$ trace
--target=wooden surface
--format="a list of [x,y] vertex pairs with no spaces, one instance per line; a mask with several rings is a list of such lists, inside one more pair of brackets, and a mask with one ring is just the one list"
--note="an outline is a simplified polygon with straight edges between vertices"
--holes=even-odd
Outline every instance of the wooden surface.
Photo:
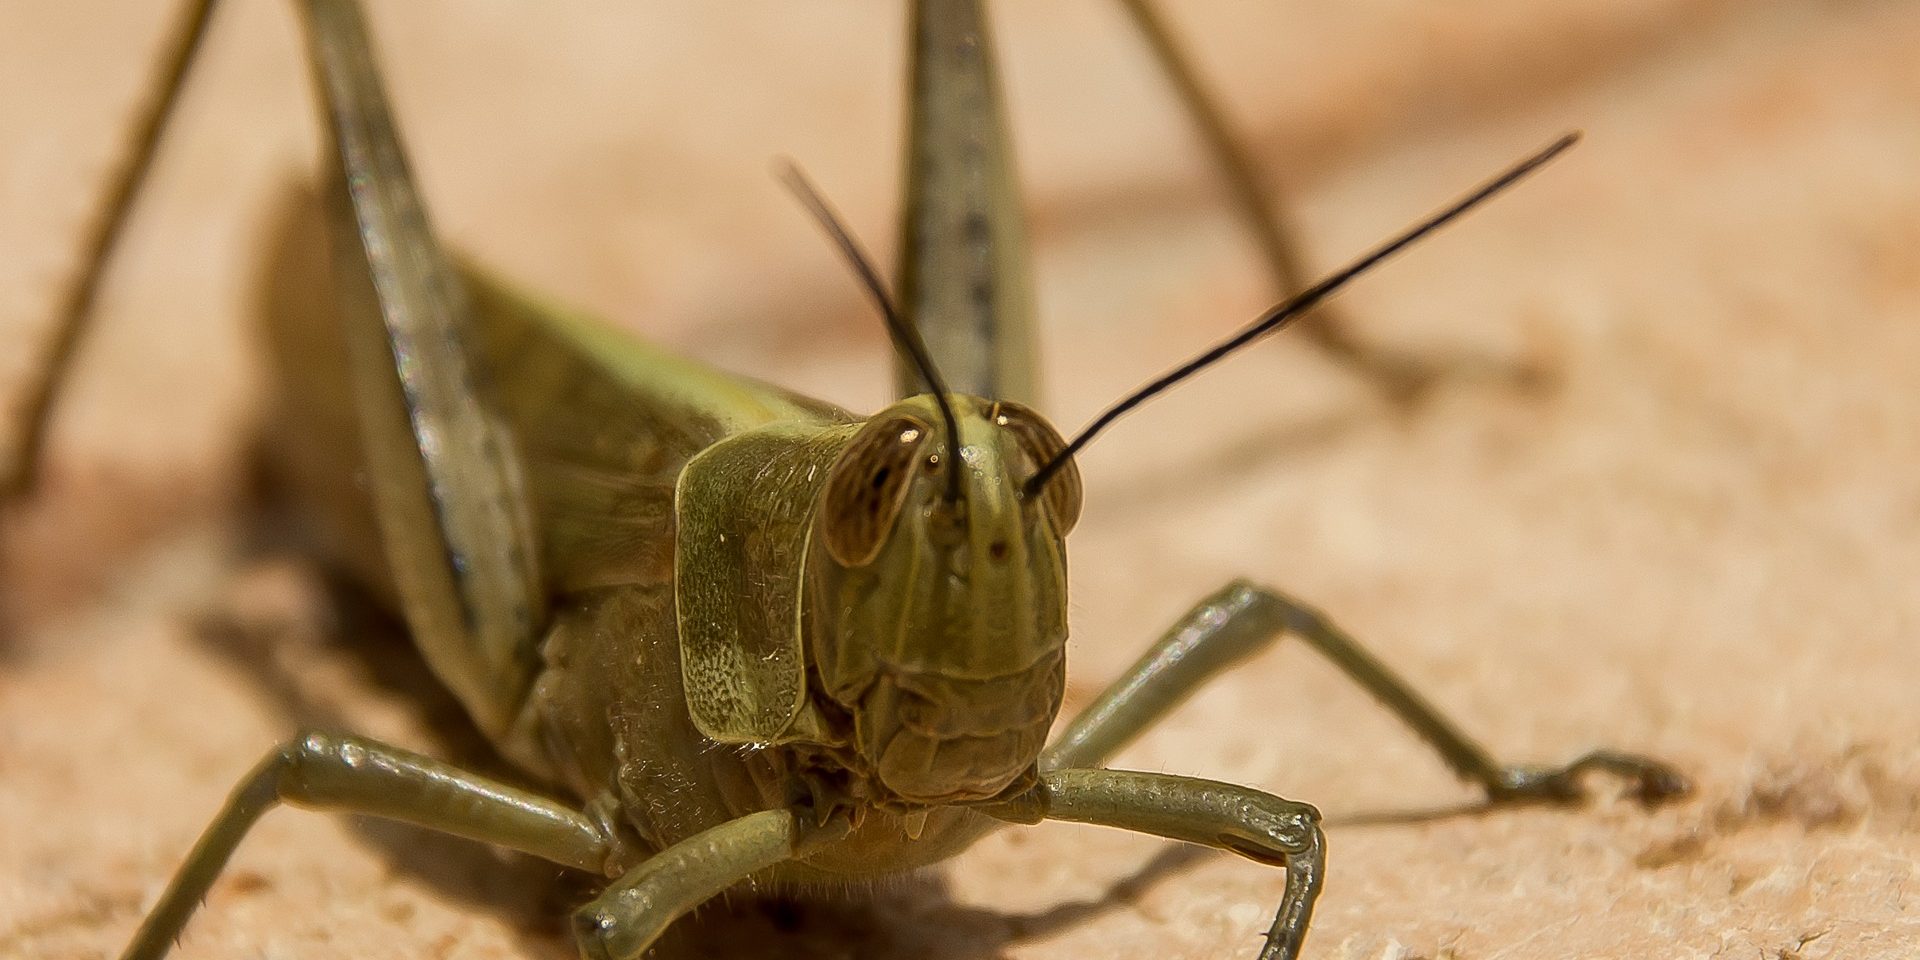
[[[1699,779],[1697,799],[1653,815],[1607,797],[1586,809],[1450,813],[1474,797],[1335,671],[1291,643],[1223,681],[1124,756],[1124,765],[1249,782],[1320,805],[1332,821],[1329,877],[1307,956],[1358,960],[1702,957],[1901,958],[1920,952],[1920,656],[1920,112],[1920,7],[1897,0],[1475,0],[1463,3],[1183,0],[1173,13],[1290,197],[1313,262],[1328,268],[1568,127],[1589,134],[1575,154],[1510,197],[1365,281],[1340,301],[1370,340],[1430,356],[1492,358],[1545,371],[1537,390],[1457,381],[1405,416],[1297,343],[1262,346],[1131,418],[1086,454],[1086,518],[1074,537],[1071,702],[1083,703],[1188,603],[1235,574],[1269,581],[1322,605],[1508,758],[1557,762],[1601,742],[1670,757]],[[457,754],[404,689],[315,621],[307,570],[249,559],[239,466],[257,383],[240,333],[274,200],[317,149],[296,36],[285,4],[240,2],[224,13],[58,424],[48,490],[0,536],[7,619],[0,641],[0,955],[40,960],[112,956],[229,787],[265,748],[303,723],[327,723]],[[446,234],[501,269],[678,349],[865,409],[885,398],[887,348],[857,289],[766,170],[776,154],[802,161],[875,248],[889,247],[897,160],[900,11],[892,3],[375,3],[372,16],[416,163]],[[1261,309],[1267,290],[1168,98],[1109,2],[997,4],[1035,229],[1049,410],[1064,428]],[[1089,827],[1007,831],[930,876],[820,903],[718,905],[675,929],[670,956],[1208,958],[1252,956],[1283,881],[1277,871]],[[284,810],[258,828],[187,933],[178,957],[566,957],[561,917],[584,894],[540,865],[401,829]],[[14,384],[32,358],[172,6],[76,0],[0,8],[0,384]]]

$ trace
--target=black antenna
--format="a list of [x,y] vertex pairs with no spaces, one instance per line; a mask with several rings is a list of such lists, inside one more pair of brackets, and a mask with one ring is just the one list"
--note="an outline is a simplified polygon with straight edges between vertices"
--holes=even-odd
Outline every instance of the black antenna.
[[775,163],[777,175],[829,235],[872,297],[882,314],[888,331],[897,349],[907,357],[930,387],[945,424],[949,439],[950,461],[946,470],[948,502],[959,502],[962,494],[959,455],[961,441],[957,418],[948,400],[946,387],[923,340],[916,329],[902,318],[869,258],[813,184],[791,160],[780,158]]
[[1352,263],[1278,305],[1238,333],[1212,347],[1113,404],[1079,432],[1057,455],[1036,471],[1023,485],[1023,496],[1035,496],[1056,473],[1106,427],[1141,404],[1263,336],[1276,331],[1360,275],[1522,179],[1575,144],[1581,135],[1572,131],[1459,200]]

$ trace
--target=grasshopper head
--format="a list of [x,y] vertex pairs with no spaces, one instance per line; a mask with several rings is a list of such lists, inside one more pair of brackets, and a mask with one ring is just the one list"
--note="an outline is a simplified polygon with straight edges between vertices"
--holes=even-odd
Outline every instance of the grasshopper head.
[[810,632],[824,691],[851,719],[853,746],[871,786],[880,797],[909,804],[951,803],[995,796],[1031,770],[1061,701],[1066,620],[1065,535],[1078,517],[1080,494],[1078,474],[1059,475],[1031,499],[1022,495],[1023,482],[1065,445],[1056,431],[1034,412],[1016,404],[952,394],[959,443],[954,445],[932,395],[904,399],[871,419],[845,447],[829,474],[814,515],[809,560]]
[[1013,786],[1032,768],[1063,691],[1062,659],[1066,630],[1064,536],[1077,517],[1081,493],[1073,457],[1103,430],[1131,410],[1299,317],[1358,276],[1538,169],[1579,139],[1571,133],[1348,265],[1267,311],[1257,321],[1115,402],[1067,443],[1036,414],[1018,405],[947,393],[923,339],[890,302],[877,274],[811,186],[791,168],[788,180],[845,253],[881,309],[897,349],[934,393],[905,399],[869,421],[839,453],[816,507],[810,540],[804,608],[822,690],[851,720],[852,769],[882,802],[929,805],[989,798]]

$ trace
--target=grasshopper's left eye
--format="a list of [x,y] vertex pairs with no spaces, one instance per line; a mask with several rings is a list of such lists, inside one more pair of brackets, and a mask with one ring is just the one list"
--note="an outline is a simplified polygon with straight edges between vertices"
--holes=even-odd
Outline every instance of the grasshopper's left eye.
[[[1065,441],[1040,414],[1022,405],[1008,401],[998,401],[991,414],[996,425],[1009,431],[1029,462],[1027,467],[1028,475],[1050,462],[1065,449]],[[1058,524],[1062,536],[1073,528],[1081,511],[1082,497],[1081,481],[1075,463],[1067,462],[1045,485],[1040,492],[1040,498]]]
[[835,560],[848,567],[864,566],[876,558],[900,514],[917,471],[922,468],[922,450],[930,434],[928,426],[904,415],[863,429],[842,452],[829,476],[822,502],[821,532],[826,547]]

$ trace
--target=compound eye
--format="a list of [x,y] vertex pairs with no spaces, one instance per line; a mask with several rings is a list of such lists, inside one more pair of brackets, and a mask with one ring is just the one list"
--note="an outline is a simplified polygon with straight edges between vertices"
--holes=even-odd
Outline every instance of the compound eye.
[[[1027,475],[1031,475],[1066,449],[1065,441],[1040,414],[1022,405],[1008,401],[999,401],[993,413],[994,423],[1009,431],[1028,460]],[[1076,464],[1070,461],[1049,479],[1039,498],[1055,521],[1063,537],[1076,523],[1081,511],[1083,492]]]
[[876,558],[899,517],[918,471],[922,468],[923,450],[931,434],[927,425],[904,415],[861,430],[841,453],[830,474],[823,497],[821,532],[828,554],[845,567],[865,566]]

